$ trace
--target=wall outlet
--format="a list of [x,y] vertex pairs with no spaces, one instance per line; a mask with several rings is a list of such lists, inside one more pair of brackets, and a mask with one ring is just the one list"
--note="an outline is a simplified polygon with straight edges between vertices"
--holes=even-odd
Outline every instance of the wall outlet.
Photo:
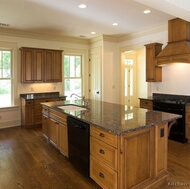
[[54,86],[53,90],[56,90],[56,87]]
[[2,115],[0,115],[0,121],[2,119]]
[[33,87],[31,87],[31,91],[34,91]]

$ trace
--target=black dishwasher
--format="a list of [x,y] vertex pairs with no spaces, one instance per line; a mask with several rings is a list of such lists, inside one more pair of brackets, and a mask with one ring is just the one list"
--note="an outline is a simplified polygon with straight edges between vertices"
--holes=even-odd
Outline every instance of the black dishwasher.
[[68,145],[69,159],[72,164],[74,164],[77,169],[84,175],[89,177],[89,135],[89,131],[90,127],[89,124],[82,121],[76,119],[72,117],[68,116],[67,118],[68,132]]

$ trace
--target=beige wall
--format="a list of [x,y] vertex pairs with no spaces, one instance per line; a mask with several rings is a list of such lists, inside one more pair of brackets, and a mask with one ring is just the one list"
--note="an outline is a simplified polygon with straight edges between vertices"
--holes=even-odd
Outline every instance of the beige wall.
[[[87,42],[83,42],[79,40],[72,40],[64,42],[64,40],[60,40],[60,38],[56,39],[49,38],[50,40],[46,39],[47,37],[46,38],[33,36],[25,36],[23,35],[21,36],[17,34],[5,35],[1,35],[0,33],[0,45],[4,45],[5,44],[10,43],[10,46],[14,44],[16,48],[15,47],[14,58],[14,76],[16,84],[15,85],[15,100],[16,106],[12,108],[0,108],[0,128],[15,126],[20,125],[21,121],[20,105],[20,101],[19,97],[21,93],[30,93],[49,92],[53,92],[57,91],[61,94],[63,94],[63,82],[53,83],[30,84],[26,84],[20,83],[20,55],[19,48],[22,47],[32,47],[39,48],[54,49],[58,49],[65,50],[65,52],[76,53],[82,53],[84,56],[84,63],[87,70],[88,70],[88,54],[89,46]],[[85,81],[86,81],[86,85],[84,87],[86,91],[84,91],[85,94],[89,94],[86,92],[88,89],[88,82],[86,78],[88,74],[86,70],[85,71],[86,75],[84,75]]]

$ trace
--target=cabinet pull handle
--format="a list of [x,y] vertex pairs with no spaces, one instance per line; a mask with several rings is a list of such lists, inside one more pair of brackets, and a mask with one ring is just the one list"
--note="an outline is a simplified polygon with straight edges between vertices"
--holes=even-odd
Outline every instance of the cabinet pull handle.
[[101,154],[105,154],[104,150],[100,149],[99,151]]
[[106,136],[102,133],[100,133],[99,135],[100,137],[104,137]]
[[145,104],[148,104],[148,102],[145,102]]
[[100,172],[99,175],[101,178],[105,178],[104,174]]

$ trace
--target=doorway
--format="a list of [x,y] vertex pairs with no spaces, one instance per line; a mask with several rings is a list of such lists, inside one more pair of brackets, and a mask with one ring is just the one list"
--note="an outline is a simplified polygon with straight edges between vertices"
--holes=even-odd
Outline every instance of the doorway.
[[122,88],[121,92],[122,98],[121,96],[122,102],[122,104],[130,106],[134,106],[136,103],[136,80],[137,82],[136,75],[136,65],[137,60],[136,55],[136,51],[126,51],[121,54],[121,57],[122,66],[121,71],[122,69],[121,73],[122,86],[120,87]]

